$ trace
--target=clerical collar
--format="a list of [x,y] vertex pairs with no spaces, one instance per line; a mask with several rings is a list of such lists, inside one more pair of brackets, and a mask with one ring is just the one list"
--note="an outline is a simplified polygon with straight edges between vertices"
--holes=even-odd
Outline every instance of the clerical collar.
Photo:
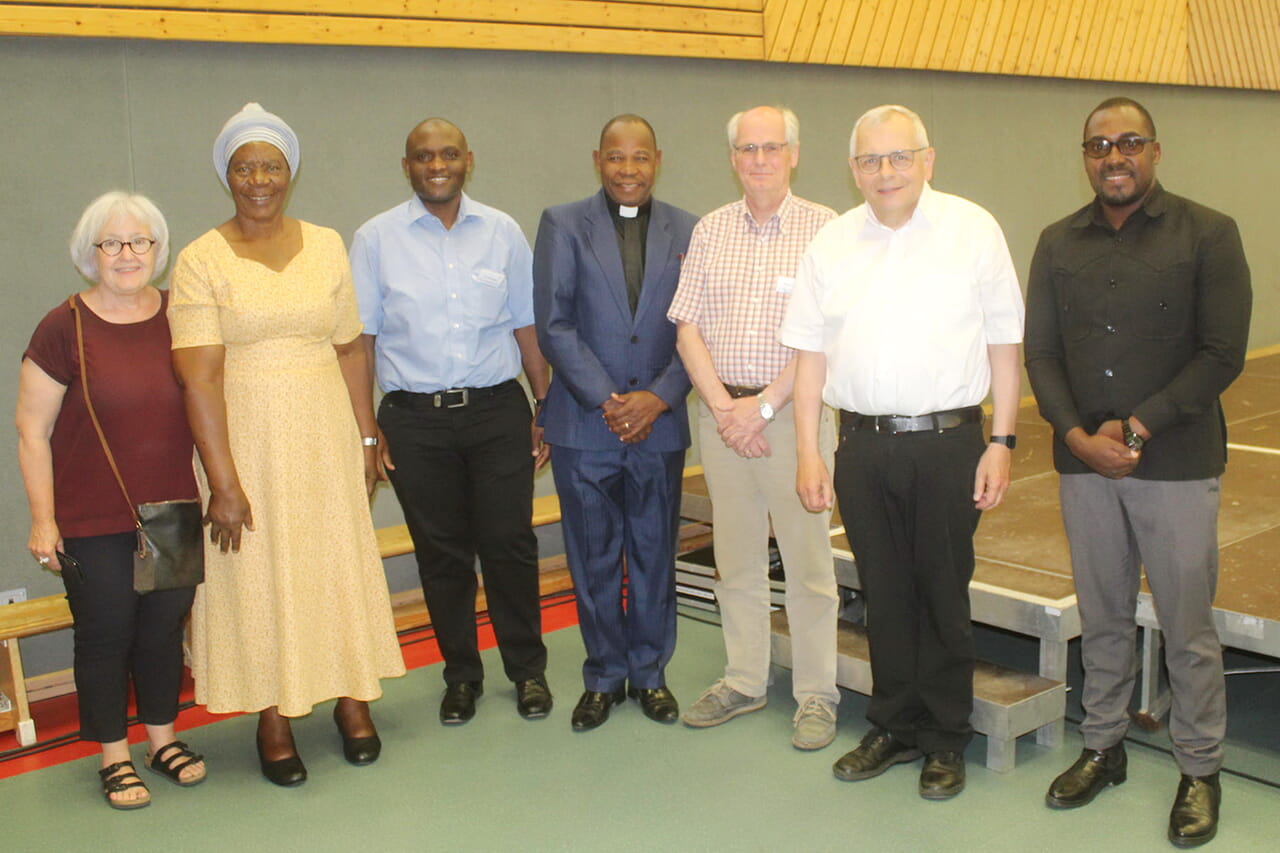
[[616,220],[621,219],[634,219],[639,217],[648,215],[652,205],[652,198],[648,199],[645,203],[637,207],[633,206],[620,205],[606,195],[606,202],[612,217]]

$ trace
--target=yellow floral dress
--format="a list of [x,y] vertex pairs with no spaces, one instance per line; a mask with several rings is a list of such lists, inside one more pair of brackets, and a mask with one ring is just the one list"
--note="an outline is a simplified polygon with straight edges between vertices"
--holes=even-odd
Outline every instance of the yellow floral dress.
[[[216,713],[257,711],[275,705],[284,716],[304,716],[315,703],[342,696],[368,701],[381,696],[380,678],[404,675],[405,669],[395,634],[387,587],[366,497],[360,435],[333,345],[353,341],[361,331],[346,252],[337,232],[303,222],[303,249],[280,273],[237,255],[218,231],[207,232],[180,252],[171,278],[169,315],[174,349],[218,344],[225,347],[224,389],[231,450],[242,486],[250,503],[255,530],[244,532],[240,552],[223,554],[206,541],[206,581],[198,589],[192,613],[192,657],[197,701]],[[209,491],[202,475],[199,480],[206,505]]]

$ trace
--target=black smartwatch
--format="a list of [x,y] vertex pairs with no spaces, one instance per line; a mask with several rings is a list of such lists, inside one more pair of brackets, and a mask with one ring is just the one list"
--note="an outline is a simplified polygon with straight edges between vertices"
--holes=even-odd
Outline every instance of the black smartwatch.
[[1016,436],[1012,435],[992,435],[990,438],[990,443],[1003,445],[1012,451],[1016,446]]

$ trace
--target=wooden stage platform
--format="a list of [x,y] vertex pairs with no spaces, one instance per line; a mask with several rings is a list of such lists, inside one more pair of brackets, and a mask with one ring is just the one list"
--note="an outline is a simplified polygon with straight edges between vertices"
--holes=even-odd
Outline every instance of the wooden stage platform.
[[[974,621],[1039,639],[1039,676],[1065,682],[1068,642],[1081,631],[1058,495],[1058,477],[1052,468],[1051,431],[1031,402],[1020,409],[1010,491],[1001,507],[983,516],[975,538],[977,561],[970,589]],[[1219,519],[1220,571],[1214,614],[1223,645],[1280,658],[1280,574],[1274,569],[1280,559],[1280,347],[1254,352],[1243,373],[1223,397],[1229,440],[1228,466],[1223,478]],[[1142,679],[1142,710],[1157,718],[1168,709],[1168,697],[1159,678],[1159,626],[1150,595],[1144,585],[1136,612],[1144,633],[1144,671]],[[852,554],[837,513],[832,520],[838,584],[855,590],[860,587]],[[686,479],[685,516],[711,522],[710,504],[702,477]],[[1058,743],[1062,733],[1062,720],[1038,730],[1036,739],[1045,746]]]

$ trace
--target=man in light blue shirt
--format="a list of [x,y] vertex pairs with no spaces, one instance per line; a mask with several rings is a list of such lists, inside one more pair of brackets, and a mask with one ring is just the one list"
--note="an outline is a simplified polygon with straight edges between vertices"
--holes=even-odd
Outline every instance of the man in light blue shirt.
[[444,661],[446,689],[439,709],[442,724],[460,724],[470,720],[483,689],[483,668],[477,645],[475,611],[477,555],[484,575],[487,604],[507,677],[515,683],[518,713],[527,718],[545,717],[553,702],[545,678],[546,650],[541,638],[537,543],[530,524],[534,470],[546,462],[549,451],[531,417],[528,399],[516,378],[523,369],[539,405],[549,385],[549,370],[536,341],[532,300],[531,253],[527,240],[512,217],[469,198],[461,191],[474,163],[463,132],[450,122],[435,118],[421,122],[408,136],[402,167],[415,197],[367,221],[354,235],[351,262],[367,350],[384,396],[378,412],[382,461],[400,502],[414,545],[425,599]]

